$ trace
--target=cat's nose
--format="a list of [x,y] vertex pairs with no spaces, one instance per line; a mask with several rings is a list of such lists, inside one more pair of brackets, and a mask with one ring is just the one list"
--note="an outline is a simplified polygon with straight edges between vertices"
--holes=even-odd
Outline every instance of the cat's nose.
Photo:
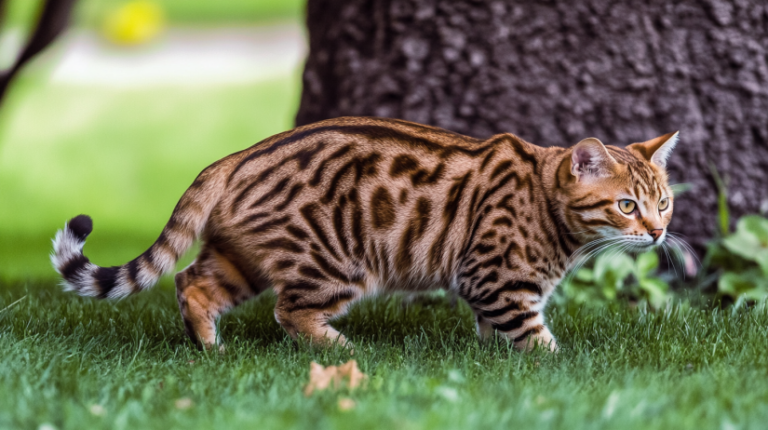
[[662,234],[663,233],[663,229],[652,229],[654,230],[650,230],[649,233],[653,238],[654,242],[657,241]]

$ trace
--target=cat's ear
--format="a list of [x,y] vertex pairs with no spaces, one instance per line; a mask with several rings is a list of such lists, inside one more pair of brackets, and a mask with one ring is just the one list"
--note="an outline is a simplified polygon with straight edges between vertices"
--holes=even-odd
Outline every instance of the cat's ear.
[[597,178],[611,175],[616,164],[616,160],[611,156],[606,148],[601,141],[596,138],[588,138],[579,142],[572,148],[571,161],[571,173],[579,180],[590,178]]
[[659,167],[664,168],[666,167],[667,159],[678,142],[679,130],[641,143],[635,143],[628,146],[638,152],[647,160]]

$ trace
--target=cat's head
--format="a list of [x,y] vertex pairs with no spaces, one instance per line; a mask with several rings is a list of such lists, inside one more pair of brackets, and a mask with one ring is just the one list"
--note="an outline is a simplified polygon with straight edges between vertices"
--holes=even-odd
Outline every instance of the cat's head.
[[632,144],[624,148],[606,146],[596,138],[584,139],[570,149],[570,160],[564,160],[558,172],[561,185],[566,197],[562,202],[565,221],[570,232],[584,243],[599,240],[605,243],[612,242],[629,250],[639,251],[662,243],[667,236],[667,227],[672,218],[674,196],[667,179],[666,162],[678,139],[678,131],[645,142]]

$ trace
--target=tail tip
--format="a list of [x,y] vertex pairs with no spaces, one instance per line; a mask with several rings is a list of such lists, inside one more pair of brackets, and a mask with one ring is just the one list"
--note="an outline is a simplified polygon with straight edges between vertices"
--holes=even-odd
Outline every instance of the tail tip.
[[70,220],[67,224],[68,228],[75,236],[79,241],[84,241],[88,235],[92,232],[93,228],[93,224],[92,220],[89,216],[85,215],[78,215]]

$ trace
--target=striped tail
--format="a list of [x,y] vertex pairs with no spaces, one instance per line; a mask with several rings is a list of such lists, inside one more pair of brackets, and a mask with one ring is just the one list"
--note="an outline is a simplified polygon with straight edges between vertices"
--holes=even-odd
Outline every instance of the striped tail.
[[65,291],[75,291],[82,296],[116,299],[153,287],[162,275],[174,270],[177,260],[191,247],[195,240],[202,232],[224,186],[226,176],[223,171],[214,164],[202,172],[177,204],[169,221],[156,241],[150,248],[138,257],[122,266],[102,267],[93,264],[82,252],[86,237],[92,232],[92,219],[86,215],[80,215],[73,218],[66,224],[63,230],[58,231],[53,241],[52,265],[63,278]]

